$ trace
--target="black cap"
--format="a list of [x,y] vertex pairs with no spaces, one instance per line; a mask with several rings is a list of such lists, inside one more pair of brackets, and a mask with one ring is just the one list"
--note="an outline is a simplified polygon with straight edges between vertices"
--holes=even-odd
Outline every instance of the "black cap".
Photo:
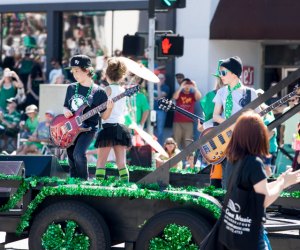
[[183,73],[179,73],[175,74],[176,79],[177,77],[180,78],[185,78],[185,77]]
[[13,102],[17,104],[17,99],[13,97],[12,97],[8,99],[7,98],[6,102],[11,103]]
[[70,67],[67,68],[73,67],[76,67],[87,68],[92,66],[91,60],[88,56],[84,55],[76,55],[72,57],[70,61]]
[[224,60],[222,62],[220,65],[220,67],[223,67],[227,69],[237,76],[240,77],[240,76],[242,72],[242,63],[241,59],[237,56],[233,56],[235,57],[231,57]]

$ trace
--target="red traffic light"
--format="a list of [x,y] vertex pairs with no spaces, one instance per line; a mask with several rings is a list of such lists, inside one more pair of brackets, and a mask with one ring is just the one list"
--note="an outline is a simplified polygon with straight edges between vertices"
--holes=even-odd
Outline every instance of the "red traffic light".
[[183,56],[184,46],[184,37],[180,36],[168,35],[164,36],[161,36],[159,42],[159,55],[162,56]]

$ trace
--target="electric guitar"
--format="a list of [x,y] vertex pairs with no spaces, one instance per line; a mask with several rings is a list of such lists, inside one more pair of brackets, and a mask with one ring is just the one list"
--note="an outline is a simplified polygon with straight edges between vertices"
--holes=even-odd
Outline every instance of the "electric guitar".
[[[214,165],[219,163],[223,161],[226,156],[225,151],[230,140],[232,135],[234,124],[209,140],[203,145],[201,145],[199,149],[201,154],[205,160],[209,163]],[[192,116],[201,119],[197,116],[185,110],[182,113],[182,108],[177,107],[173,102],[166,99],[164,100],[160,99],[159,102],[159,108],[166,111],[171,110],[175,110],[191,118]],[[285,103],[288,100],[297,94],[299,87],[295,87],[294,91],[285,96],[279,100],[275,102],[259,113],[260,116],[264,116],[269,112]],[[201,138],[210,132],[215,127],[211,127],[206,129],[201,133],[200,138]]]
[[[57,146],[64,149],[70,147],[74,142],[80,133],[92,130],[83,126],[84,121],[95,115],[99,113],[107,107],[107,101],[83,114],[83,112],[88,105],[84,104],[76,111],[72,117],[67,118],[62,114],[55,117],[50,124],[50,137],[52,142]],[[115,102],[126,96],[130,96],[134,94],[139,91],[139,85],[126,89],[123,93],[111,99]]]
[[167,100],[169,99],[163,97],[158,100],[158,105],[159,109],[160,109],[166,112],[171,110],[172,111],[177,111],[182,114],[188,117],[194,121],[195,122],[197,122],[199,119],[202,125],[204,121],[203,118],[200,117],[179,107],[174,104],[171,100]]

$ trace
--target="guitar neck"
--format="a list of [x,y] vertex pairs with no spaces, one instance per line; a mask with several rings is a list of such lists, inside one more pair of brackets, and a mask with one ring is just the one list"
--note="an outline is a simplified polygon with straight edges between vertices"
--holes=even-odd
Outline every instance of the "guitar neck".
[[285,103],[288,100],[292,97],[296,95],[297,91],[296,93],[297,90],[294,90],[294,91],[285,96],[279,100],[273,103],[267,108],[263,110],[259,113],[260,116],[264,116],[265,115],[269,112]]
[[194,121],[197,122],[199,119],[202,124],[204,122],[202,118],[196,115],[181,108],[175,105],[174,106],[176,111],[190,118]]
[[[84,114],[79,117],[81,117],[81,121],[84,121],[97,114],[98,113],[99,113],[105,109],[107,105],[107,102],[105,102],[100,105],[92,109]],[[122,93],[113,98],[112,99],[113,102],[115,102],[119,100],[125,96],[126,96],[125,93],[126,92]]]

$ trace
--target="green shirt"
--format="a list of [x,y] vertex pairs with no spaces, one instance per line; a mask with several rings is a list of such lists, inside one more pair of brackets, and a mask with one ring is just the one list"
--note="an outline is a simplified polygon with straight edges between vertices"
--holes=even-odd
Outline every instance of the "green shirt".
[[201,106],[205,117],[204,118],[205,121],[207,121],[213,118],[213,114],[215,105],[213,101],[214,98],[216,94],[216,91],[210,91],[200,100],[200,104]]
[[9,89],[4,88],[3,85],[1,86],[0,93],[0,107],[4,113],[5,112],[6,112],[7,103],[6,100],[12,97],[15,97],[17,92],[16,88],[13,86],[13,82],[12,85]]
[[6,113],[4,114],[4,118],[7,122],[11,124],[16,123],[14,124],[19,124],[21,115],[20,114],[19,112],[15,111],[11,113],[12,114]]
[[14,124],[17,125],[13,128],[7,128],[7,124],[2,124],[4,123],[0,124],[5,127],[7,132],[11,134],[16,135],[18,131],[18,125],[20,121],[20,117],[21,117],[20,113],[16,111],[15,111],[10,114],[9,113],[5,113],[3,117],[6,122],[10,124]]
[[25,127],[29,130],[30,134],[33,134],[36,129],[37,128],[39,123],[38,118],[37,116],[36,116],[33,121],[29,118],[26,119],[25,123]]
[[[270,145],[269,153],[273,153],[277,152],[278,147],[277,140],[277,130],[276,128],[271,131],[274,131],[274,135],[269,139],[269,147]],[[264,120],[264,123],[266,126],[269,125],[273,120],[274,122],[275,118],[273,112],[268,112],[270,113],[266,114],[263,120]]]
[[137,93],[136,96],[136,123],[139,124],[141,123],[142,117],[144,112],[150,110],[149,103],[146,96],[142,93]]

